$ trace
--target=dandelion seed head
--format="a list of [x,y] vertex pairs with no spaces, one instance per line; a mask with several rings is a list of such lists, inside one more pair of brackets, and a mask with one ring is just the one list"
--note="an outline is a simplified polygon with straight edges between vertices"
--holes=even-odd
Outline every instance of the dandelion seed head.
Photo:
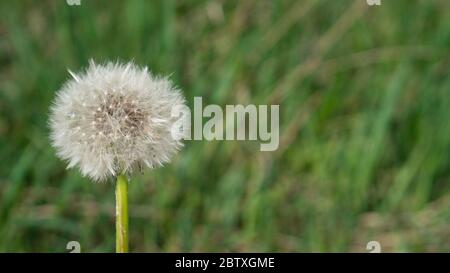
[[130,172],[144,165],[151,168],[161,166],[169,161],[176,152],[182,145],[181,141],[173,138],[171,132],[171,127],[176,120],[171,114],[172,106],[186,103],[180,92],[168,79],[154,76],[145,68],[141,68],[133,64],[108,63],[103,65],[95,64],[92,60],[85,72],[79,73],[70,72],[73,79],[67,81],[58,92],[51,110],[50,123],[52,145],[56,148],[58,156],[67,161],[69,167],[78,166],[83,175],[91,177],[94,181],[100,181],[123,172]]

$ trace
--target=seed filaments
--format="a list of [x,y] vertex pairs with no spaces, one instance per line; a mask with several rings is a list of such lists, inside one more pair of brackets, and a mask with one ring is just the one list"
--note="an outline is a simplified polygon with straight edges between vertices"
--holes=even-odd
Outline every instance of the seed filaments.
[[166,78],[156,77],[149,72],[146,67],[139,67],[131,63],[124,64],[116,63],[109,63],[98,65],[91,61],[89,66],[85,71],[78,74],[69,71],[73,78],[65,83],[59,91],[51,110],[50,123],[52,144],[57,150],[58,155],[69,163],[69,167],[79,167],[83,175],[89,176],[96,181],[103,181],[109,176],[114,176],[120,173],[129,173],[136,169],[146,166],[150,168],[161,166],[169,161],[182,145],[181,140],[172,138],[171,133],[171,126],[177,121],[171,114],[172,105],[184,104],[184,100],[178,89]]
[[[117,95],[106,92],[106,97],[98,107],[90,106],[90,108],[95,108],[95,110],[91,111],[92,115],[90,118],[92,120],[90,124],[97,132],[97,136],[102,137],[108,137],[112,140],[122,137],[129,139],[140,134],[143,130],[143,127],[147,120],[147,115],[143,109],[141,109],[135,100],[130,101],[122,95]],[[86,103],[81,103],[87,108]],[[96,137],[96,135],[92,135],[92,139]],[[87,118],[83,116],[84,119]]]

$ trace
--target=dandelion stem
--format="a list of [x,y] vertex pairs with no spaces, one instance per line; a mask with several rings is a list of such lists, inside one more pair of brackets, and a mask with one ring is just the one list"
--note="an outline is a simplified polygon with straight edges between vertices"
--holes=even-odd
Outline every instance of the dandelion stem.
[[125,175],[122,174],[117,177],[116,186],[116,253],[128,253],[128,192],[128,181]]

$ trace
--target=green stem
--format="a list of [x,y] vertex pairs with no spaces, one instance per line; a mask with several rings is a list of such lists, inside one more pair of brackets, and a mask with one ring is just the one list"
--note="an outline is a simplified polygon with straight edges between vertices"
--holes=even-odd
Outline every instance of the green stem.
[[117,177],[116,186],[116,253],[128,253],[128,192],[128,181],[125,175],[122,174]]

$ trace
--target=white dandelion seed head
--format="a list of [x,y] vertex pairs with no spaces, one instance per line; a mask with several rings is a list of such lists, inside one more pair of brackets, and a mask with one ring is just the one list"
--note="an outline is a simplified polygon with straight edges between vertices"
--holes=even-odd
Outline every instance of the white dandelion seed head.
[[56,148],[58,156],[68,161],[68,168],[78,166],[84,176],[88,176],[97,181],[105,180],[109,176],[113,176],[145,166],[152,168],[157,167],[169,162],[171,158],[182,145],[181,141],[173,138],[170,130],[176,119],[170,115],[172,106],[183,105],[185,101],[179,90],[175,88],[168,79],[154,76],[145,69],[132,64],[108,63],[100,66],[92,61],[84,73],[76,74],[69,71],[73,78],[65,83],[63,87],[57,92],[57,96],[51,109],[50,124],[52,145]]

